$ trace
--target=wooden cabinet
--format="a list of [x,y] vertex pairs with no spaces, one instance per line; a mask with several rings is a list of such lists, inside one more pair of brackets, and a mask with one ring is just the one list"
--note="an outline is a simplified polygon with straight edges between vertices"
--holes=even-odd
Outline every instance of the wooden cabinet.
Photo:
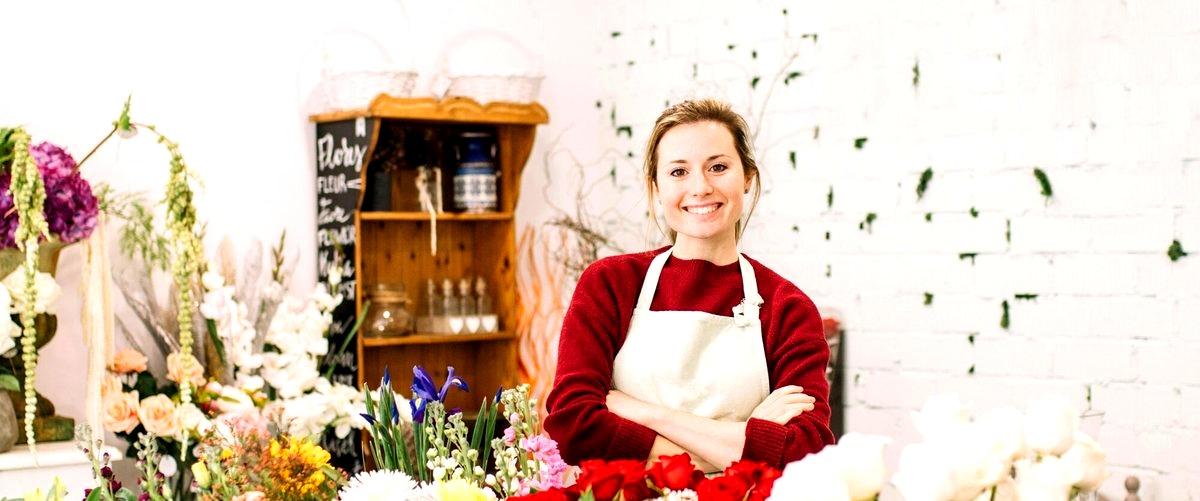
[[[380,95],[367,110],[312,116],[317,124],[363,119],[370,121],[370,141],[362,161],[359,196],[353,215],[355,237],[353,263],[355,311],[361,313],[366,294],[375,284],[402,284],[413,305],[411,309],[416,315],[425,301],[427,281],[481,277],[486,281],[499,317],[498,332],[463,334],[438,334],[420,331],[408,336],[376,338],[357,336],[357,382],[377,386],[385,367],[390,367],[394,380],[393,387],[406,394],[412,365],[422,365],[441,383],[449,366],[466,379],[472,390],[469,394],[453,391],[446,405],[474,412],[484,396],[490,396],[500,386],[510,387],[517,383],[516,321],[522,310],[516,290],[516,252],[514,211],[519,197],[520,176],[532,149],[537,126],[548,121],[546,110],[537,104],[477,103],[469,99],[395,98]],[[364,202],[372,192],[372,173],[387,162],[389,134],[411,134],[415,131],[430,132],[446,141],[465,132],[487,132],[495,138],[498,204],[495,212],[471,213],[454,212],[453,195],[454,162],[446,146],[436,149],[442,173],[443,213],[436,214],[436,255],[431,254],[431,213],[365,210]]]

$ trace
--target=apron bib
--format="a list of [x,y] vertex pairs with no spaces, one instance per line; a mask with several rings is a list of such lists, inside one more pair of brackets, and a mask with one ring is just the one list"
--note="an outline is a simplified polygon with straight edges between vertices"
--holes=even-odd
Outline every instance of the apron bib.
[[641,289],[624,343],[613,361],[613,388],[637,399],[706,418],[724,421],[745,421],[753,411],[770,393],[768,372],[763,344],[759,308],[762,303],[753,271],[747,259],[739,254],[739,262],[744,294],[743,302],[733,308],[733,318],[696,311],[651,311],[650,307],[663,268],[671,253],[670,248],[652,261]]

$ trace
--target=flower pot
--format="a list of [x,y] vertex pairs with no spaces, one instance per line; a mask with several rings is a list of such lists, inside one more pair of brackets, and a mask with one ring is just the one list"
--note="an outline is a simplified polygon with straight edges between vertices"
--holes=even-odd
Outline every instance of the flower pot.
[[7,392],[0,391],[0,454],[12,449],[20,432],[14,406]]

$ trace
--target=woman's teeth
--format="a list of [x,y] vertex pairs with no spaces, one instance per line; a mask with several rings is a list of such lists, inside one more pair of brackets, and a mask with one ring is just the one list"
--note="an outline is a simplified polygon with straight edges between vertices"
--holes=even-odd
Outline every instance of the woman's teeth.
[[684,208],[685,211],[693,214],[702,215],[708,214],[713,212],[719,208],[719,204],[711,204],[713,205],[699,206],[689,206]]

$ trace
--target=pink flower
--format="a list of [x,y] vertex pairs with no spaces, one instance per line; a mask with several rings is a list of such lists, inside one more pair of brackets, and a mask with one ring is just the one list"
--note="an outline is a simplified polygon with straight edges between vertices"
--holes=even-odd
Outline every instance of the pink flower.
[[116,373],[121,374],[136,372],[142,372],[147,370],[147,366],[148,358],[136,350],[130,348],[126,348],[115,354],[109,365],[109,370]]
[[516,440],[515,437],[515,428],[511,427],[506,428],[503,434],[503,441],[506,446],[513,446]]
[[541,480],[529,486],[541,490],[564,487],[566,479],[565,475],[570,468],[561,457],[556,441],[543,434],[521,439],[520,447],[533,455],[535,460],[539,461],[540,467],[538,478]]
[[132,432],[140,422],[138,417],[139,401],[138,391],[128,393],[120,392],[113,393],[103,398],[102,402],[104,414],[103,420],[104,428],[112,432],[127,433]]

